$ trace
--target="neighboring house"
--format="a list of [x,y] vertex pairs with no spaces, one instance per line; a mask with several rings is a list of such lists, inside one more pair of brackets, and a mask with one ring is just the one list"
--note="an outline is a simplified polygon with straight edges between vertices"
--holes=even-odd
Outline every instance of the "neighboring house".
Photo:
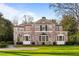
[[67,38],[68,34],[67,36],[67,31],[63,31],[63,30],[62,26],[57,24],[55,20],[49,20],[44,17],[42,17],[42,19],[37,20],[39,21],[27,23],[26,24],[22,24],[14,26],[14,43],[15,45],[19,44],[30,45],[47,45],[60,44],[58,45],[62,44],[65,44],[68,40],[68,36]]

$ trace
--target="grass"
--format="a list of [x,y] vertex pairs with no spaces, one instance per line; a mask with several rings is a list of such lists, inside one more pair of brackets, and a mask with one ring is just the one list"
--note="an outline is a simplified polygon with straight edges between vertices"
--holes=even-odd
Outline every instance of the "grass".
[[[8,51],[4,50],[6,51],[0,51],[0,56],[55,56],[53,55],[58,56],[79,56],[79,46],[26,46],[24,47],[28,47],[31,48],[29,47],[33,48],[31,47],[35,48],[34,47],[39,49],[35,50],[13,50],[11,51],[12,50]],[[24,46],[19,46],[22,47]],[[19,48],[18,46],[17,48]]]

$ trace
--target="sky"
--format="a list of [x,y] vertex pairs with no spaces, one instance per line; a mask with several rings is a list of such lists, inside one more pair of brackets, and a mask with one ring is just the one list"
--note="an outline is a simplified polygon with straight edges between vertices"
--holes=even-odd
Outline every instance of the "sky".
[[0,3],[0,11],[4,16],[5,18],[10,20],[11,21],[15,20],[14,19],[18,20],[19,23],[21,23],[24,18],[23,16],[26,15],[32,15],[30,16],[34,17],[34,21],[36,21],[42,17],[45,17],[49,19],[55,19],[59,20],[59,19],[55,12],[54,13],[54,8],[50,9],[49,7],[49,3],[4,3],[6,4]]

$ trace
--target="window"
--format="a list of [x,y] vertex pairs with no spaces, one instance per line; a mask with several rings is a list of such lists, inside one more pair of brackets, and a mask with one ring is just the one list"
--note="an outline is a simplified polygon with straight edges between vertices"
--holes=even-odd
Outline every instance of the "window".
[[62,40],[64,41],[64,35]]
[[45,36],[42,36],[42,41],[45,41]]
[[45,25],[45,29],[47,32],[47,25]]
[[40,25],[40,31],[42,31],[42,25]]
[[41,36],[39,36],[39,41],[41,41]]
[[59,41],[62,41],[62,36],[59,36]]
[[64,40],[64,36],[58,36],[59,41],[63,41]]
[[39,41],[44,41],[42,42],[48,41],[48,36],[46,35],[40,35],[39,37]]
[[57,24],[56,29],[58,32],[59,30],[59,26]]
[[29,36],[25,36],[27,42],[29,40]]
[[62,30],[62,26],[58,25],[56,25],[56,30],[58,31]]
[[48,41],[48,36],[46,36],[46,41]]
[[45,26],[43,24],[42,26],[42,30],[44,31],[45,30]]
[[40,25],[40,31],[47,31],[47,25]]

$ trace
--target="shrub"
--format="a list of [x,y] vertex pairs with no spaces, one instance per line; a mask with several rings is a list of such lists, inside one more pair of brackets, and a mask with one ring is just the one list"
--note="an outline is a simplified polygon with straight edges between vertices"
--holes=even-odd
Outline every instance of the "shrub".
[[70,45],[71,43],[71,45],[75,44],[79,45],[79,31],[74,34],[68,36],[68,43],[66,43]]
[[7,47],[7,43],[3,41],[1,42],[0,43],[0,48],[4,48]]
[[13,44],[13,42],[11,41],[7,41],[7,44]]
[[77,43],[75,42],[67,42],[64,44],[69,45],[75,45]]

